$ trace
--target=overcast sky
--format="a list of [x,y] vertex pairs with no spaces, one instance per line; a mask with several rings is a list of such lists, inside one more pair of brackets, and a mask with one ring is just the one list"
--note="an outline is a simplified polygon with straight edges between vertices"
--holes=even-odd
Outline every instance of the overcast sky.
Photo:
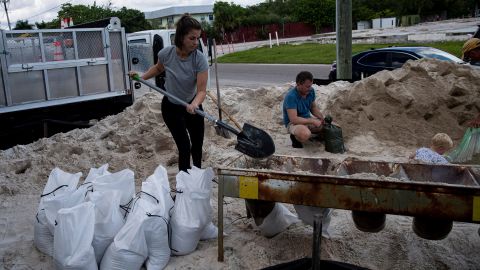
[[[7,1],[7,9],[12,29],[18,20],[27,20],[31,24],[43,21],[47,22],[57,17],[57,14],[60,8],[63,3],[70,3],[73,5],[93,5],[95,1],[97,6],[107,6],[110,2],[113,9],[118,9],[124,6],[128,8],[136,9],[142,11],[149,11],[161,9],[173,6],[200,5],[213,4],[214,0],[95,0],[0,0],[1,7],[0,10],[0,28],[8,30],[7,19],[4,3],[2,2]],[[228,3],[232,2],[244,7],[254,5],[262,2],[266,0],[223,0]],[[143,3],[141,5],[137,4],[139,2]]]

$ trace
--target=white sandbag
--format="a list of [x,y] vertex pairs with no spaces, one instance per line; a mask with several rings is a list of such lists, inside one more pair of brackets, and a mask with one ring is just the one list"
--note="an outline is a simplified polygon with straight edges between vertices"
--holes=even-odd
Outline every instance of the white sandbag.
[[54,260],[56,269],[64,269],[93,270],[98,269],[92,244],[94,232],[95,215],[93,202],[85,202],[71,208],[59,209],[57,217],[57,225],[55,226],[54,249]]
[[[42,194],[34,223],[34,244],[40,251],[50,256],[53,256],[53,241],[54,225],[56,214],[59,208],[55,206],[49,211],[52,221],[47,220],[47,212],[45,208],[45,201],[54,200],[64,198],[62,194],[70,194],[74,192],[82,173],[78,173],[72,174],[65,172],[58,168],[54,168],[51,172],[48,179]],[[47,208],[52,208],[48,205],[51,204],[47,202]]]
[[73,174],[65,172],[58,168],[54,168],[51,172],[48,179],[47,183],[44,189],[42,194],[42,198],[50,196],[54,196],[68,191],[73,192],[77,187],[79,179],[83,174],[80,172]]
[[261,225],[258,226],[262,234],[267,237],[272,237],[288,228],[292,224],[300,221],[295,214],[291,213],[283,204],[279,203],[275,203],[275,205],[271,212],[265,217]]
[[170,251],[168,235],[168,228],[169,212],[173,205],[173,201],[170,196],[170,191],[168,179],[166,171],[162,166],[158,166],[153,175],[149,176],[146,181],[142,183],[142,189],[132,203],[132,207],[125,224],[115,237],[113,242],[106,251],[101,261],[101,269],[139,269],[145,260],[147,269],[162,269],[167,265],[170,258]]
[[214,239],[218,237],[218,228],[211,222],[207,224],[201,234],[200,239],[201,240],[205,240]]
[[176,175],[177,184],[176,189],[182,192],[177,194],[170,224],[171,228],[171,245],[172,253],[176,255],[183,255],[188,254],[194,251],[200,239],[205,227],[212,221],[212,210],[210,202],[212,183],[214,176],[213,170],[210,167],[204,170],[194,167],[187,172],[181,171]]
[[47,221],[44,208],[37,212],[34,224],[34,243],[37,249],[41,252],[49,256],[53,256],[53,235],[50,231],[48,227]]
[[[129,169],[125,169],[118,172],[97,177],[93,183],[93,190],[95,191],[116,190],[120,191],[120,205],[126,205],[131,202],[135,195],[134,172]],[[126,215],[126,212],[122,210],[122,214]]]
[[169,213],[172,209],[174,205],[174,201],[170,195],[170,186],[166,169],[160,165],[155,169],[154,173],[148,177],[142,184],[142,191],[149,193],[153,196],[158,199],[161,208],[166,211],[160,215],[165,216],[168,220],[170,217]]
[[84,182],[85,183],[93,183],[99,177],[111,174],[112,173],[108,172],[108,167],[109,167],[108,163],[107,163],[98,168],[91,168]]
[[55,222],[58,211],[63,208],[70,208],[75,206],[84,202],[89,190],[91,190],[91,184],[85,184],[80,186],[72,192],[68,191],[56,196],[47,197],[42,201],[47,219],[47,224],[49,229],[53,233],[55,229]]
[[[144,229],[148,250],[148,258],[146,262],[147,269],[162,269],[167,265],[170,258],[171,250],[170,251],[168,232],[168,224],[170,217],[170,211],[173,207],[174,203],[170,195],[170,186],[166,169],[161,165],[156,168],[155,172],[142,183],[142,200],[149,200],[144,195],[149,194],[155,201],[150,200],[153,204],[147,204],[143,206],[144,211],[148,211],[147,215],[148,217],[144,222]],[[149,209],[146,207],[152,207]]]
[[170,251],[168,232],[168,224],[166,220],[162,216],[156,215],[150,215],[144,222],[144,231],[148,249],[148,257],[146,262],[146,266],[147,270],[162,269],[167,265],[170,259],[171,249]]
[[146,258],[141,254],[137,254],[129,250],[125,250],[117,247],[113,241],[105,252],[100,265],[100,270],[135,270],[140,269],[144,262]]
[[328,208],[315,207],[311,206],[299,205],[294,205],[294,209],[295,209],[298,215],[298,216],[302,222],[309,225],[313,227],[314,223],[314,215],[317,214],[322,214],[322,236],[328,238],[330,237],[329,226],[331,219],[331,217],[332,209]]
[[92,245],[95,252],[96,263],[100,263],[105,251],[112,242],[115,236],[125,223],[120,207],[120,199],[121,193],[117,190],[109,190],[107,191],[96,191],[89,193],[87,200],[92,202],[94,204],[95,214],[95,230]]
[[[137,197],[134,202],[132,211],[128,216],[127,221],[115,237],[113,242],[109,247],[105,253],[101,261],[100,269],[119,269],[132,270],[139,269],[147,258],[149,254],[147,239],[147,235],[149,235],[153,232],[163,235],[167,235],[166,243],[168,248],[168,236],[166,223],[160,218],[155,216],[151,216],[150,211],[155,209],[155,203],[148,201],[153,199],[146,195],[145,198]],[[162,223],[165,224],[162,229]]]

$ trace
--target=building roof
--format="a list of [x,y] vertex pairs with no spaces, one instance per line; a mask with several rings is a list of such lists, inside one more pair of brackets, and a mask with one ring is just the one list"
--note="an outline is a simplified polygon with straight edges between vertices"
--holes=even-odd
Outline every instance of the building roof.
[[176,6],[158,10],[148,12],[144,12],[146,20],[147,19],[152,19],[170,16],[177,15],[181,15],[186,13],[193,14],[209,13],[213,13],[213,5],[198,5],[194,6]]

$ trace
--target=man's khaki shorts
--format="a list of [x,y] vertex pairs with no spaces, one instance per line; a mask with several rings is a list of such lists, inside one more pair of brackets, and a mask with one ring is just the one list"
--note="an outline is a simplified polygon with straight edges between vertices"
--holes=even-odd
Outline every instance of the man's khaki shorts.
[[[305,125],[296,125],[289,123],[287,126],[287,130],[289,134],[295,135],[296,130],[300,127]],[[313,125],[309,125],[307,126],[313,135],[314,134],[320,133],[323,127],[324,126],[317,127],[311,126]]]

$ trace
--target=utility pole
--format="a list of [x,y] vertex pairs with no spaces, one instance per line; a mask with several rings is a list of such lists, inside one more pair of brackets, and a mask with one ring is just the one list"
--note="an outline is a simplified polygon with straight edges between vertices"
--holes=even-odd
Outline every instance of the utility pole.
[[2,3],[3,1],[5,11],[6,13],[7,21],[9,29],[10,31],[11,29],[10,23],[7,7],[7,2],[11,1],[9,0],[0,0]]
[[352,79],[352,0],[336,0],[336,35],[337,71],[337,79],[349,80]]

